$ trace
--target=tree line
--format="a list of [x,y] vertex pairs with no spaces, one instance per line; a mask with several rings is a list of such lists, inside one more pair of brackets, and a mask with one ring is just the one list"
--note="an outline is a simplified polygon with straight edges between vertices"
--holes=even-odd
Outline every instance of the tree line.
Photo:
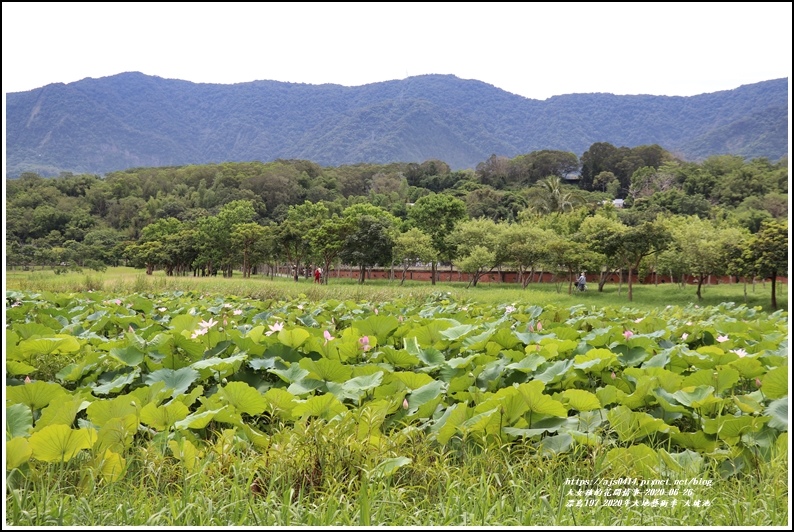
[[[306,264],[323,264],[326,271],[338,263],[358,266],[362,283],[366,267],[430,263],[435,274],[438,264],[452,265],[472,275],[472,285],[488,270],[515,268],[524,284],[540,268],[558,273],[562,280],[581,270],[600,273],[603,284],[611,272],[653,270],[681,280],[694,275],[700,284],[710,275],[775,277],[787,270],[787,240],[787,161],[747,160],[731,156],[714,156],[700,163],[680,161],[656,145],[624,149],[597,142],[579,158],[568,152],[541,150],[510,159],[493,155],[474,169],[454,172],[442,161],[325,167],[301,159],[159,168],[134,168],[104,176],[67,174],[48,179],[29,173],[7,182],[6,213],[6,266],[101,267],[125,262],[152,271],[160,267],[170,275],[230,274],[238,268],[245,276],[288,263],[295,275]],[[614,199],[623,200],[623,208],[614,208]]]

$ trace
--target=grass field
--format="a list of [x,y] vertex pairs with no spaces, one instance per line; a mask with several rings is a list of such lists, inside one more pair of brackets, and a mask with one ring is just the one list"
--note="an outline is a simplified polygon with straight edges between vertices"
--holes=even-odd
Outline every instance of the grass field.
[[[677,306],[698,305],[704,307],[730,302],[771,312],[771,283],[703,285],[702,299],[698,301],[695,284],[683,286],[666,284],[653,285],[633,284],[633,301],[628,301],[626,284],[620,285],[608,282],[600,293],[596,283],[589,283],[587,292],[568,292],[569,284],[537,283],[529,284],[526,289],[504,283],[481,283],[477,286],[467,288],[466,283],[440,282],[435,285],[425,281],[406,281],[401,287],[399,281],[369,280],[362,284],[347,278],[330,278],[327,285],[314,284],[312,279],[301,278],[296,284],[291,278],[257,276],[245,279],[239,274],[231,278],[215,277],[168,277],[160,270],[148,276],[141,270],[125,267],[117,267],[101,272],[88,270],[57,275],[52,270],[6,271],[6,288],[39,291],[78,292],[98,290],[121,294],[132,293],[153,293],[178,290],[193,291],[206,294],[233,295],[260,299],[294,297],[304,297],[312,301],[332,298],[379,302],[397,299],[423,300],[435,292],[444,291],[461,300],[469,299],[486,303],[519,303],[624,307],[650,309],[672,305]],[[788,284],[777,283],[777,309],[788,309]]]

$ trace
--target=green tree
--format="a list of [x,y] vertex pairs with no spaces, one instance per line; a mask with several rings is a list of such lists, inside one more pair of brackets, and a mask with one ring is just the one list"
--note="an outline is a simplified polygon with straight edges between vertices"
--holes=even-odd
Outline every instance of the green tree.
[[438,259],[431,262],[431,283],[435,285],[437,278],[437,260],[452,262],[456,246],[447,240],[457,224],[467,218],[466,209],[466,204],[461,200],[445,194],[432,194],[418,199],[408,212],[408,219],[416,227],[431,236]]
[[764,223],[758,233],[749,239],[744,261],[753,264],[760,276],[771,279],[771,305],[773,309],[777,310],[776,284],[778,275],[788,270],[788,223],[784,221],[770,221]]
[[419,262],[424,263],[431,262],[436,259],[437,253],[433,246],[432,239],[429,235],[417,228],[413,227],[404,232],[399,234],[395,239],[393,251],[393,257],[394,261],[402,266],[402,273],[400,285],[404,284],[408,268]]

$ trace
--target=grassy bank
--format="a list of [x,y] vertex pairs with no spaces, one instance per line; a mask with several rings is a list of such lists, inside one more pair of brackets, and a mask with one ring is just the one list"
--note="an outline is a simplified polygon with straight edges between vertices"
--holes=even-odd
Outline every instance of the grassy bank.
[[[210,294],[233,295],[260,299],[305,298],[311,301],[332,299],[381,302],[395,299],[422,300],[437,292],[448,292],[459,300],[467,299],[487,303],[517,303],[626,307],[645,310],[669,305],[680,306],[694,305],[713,306],[726,302],[760,308],[771,313],[771,283],[703,285],[701,293],[703,299],[698,299],[695,285],[680,286],[667,284],[651,285],[633,284],[633,298],[629,302],[626,284],[607,283],[600,293],[595,283],[589,283],[587,292],[569,292],[569,284],[533,283],[523,289],[513,284],[499,283],[482,283],[475,287],[467,287],[466,283],[440,282],[435,285],[424,281],[407,281],[401,286],[399,281],[369,280],[362,284],[347,278],[331,278],[327,285],[314,284],[312,279],[301,278],[297,283],[288,278],[259,276],[244,278],[238,274],[230,278],[216,277],[167,277],[162,270],[148,276],[141,270],[119,266],[102,272],[88,270],[58,274],[51,270],[6,272],[6,289],[64,292],[104,291],[119,294],[168,292],[179,290]],[[777,302],[779,310],[788,308],[788,285],[777,283]]]

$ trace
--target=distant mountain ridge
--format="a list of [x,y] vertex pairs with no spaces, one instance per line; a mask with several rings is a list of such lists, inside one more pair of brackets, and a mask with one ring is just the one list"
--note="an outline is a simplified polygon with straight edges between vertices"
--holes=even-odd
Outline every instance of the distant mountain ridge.
[[53,176],[63,171],[101,174],[133,167],[164,166],[278,159],[306,159],[327,167],[359,163],[422,162],[429,159],[441,159],[454,169],[473,168],[493,154],[509,157],[544,149],[570,151],[580,157],[595,141],[630,147],[655,143],[687,160],[700,160],[719,153],[778,160],[788,153],[788,79],[782,78],[692,97],[622,96],[601,93],[560,95],[542,101],[524,98],[476,80],[464,80],[451,75],[424,75],[354,87],[258,81],[228,85],[195,83],[129,72],[98,79],[89,78],[69,84],[55,83],[35,90],[6,94],[6,177],[15,177],[27,171]]

